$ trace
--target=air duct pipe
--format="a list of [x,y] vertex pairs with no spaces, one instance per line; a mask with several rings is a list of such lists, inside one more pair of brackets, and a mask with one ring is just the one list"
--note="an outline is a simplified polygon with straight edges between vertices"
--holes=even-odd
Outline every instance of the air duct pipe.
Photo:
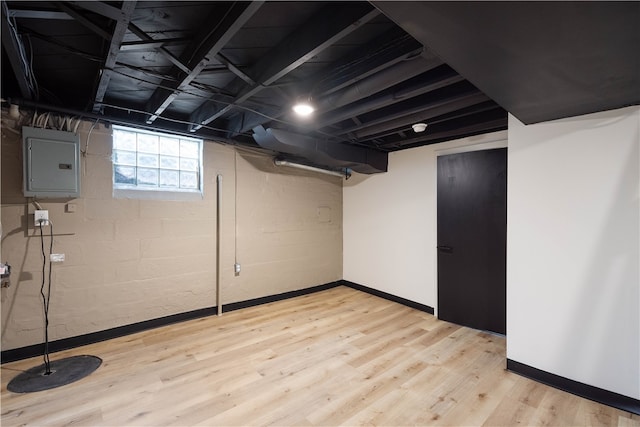
[[369,174],[386,172],[388,164],[388,154],[377,150],[314,138],[280,129],[264,129],[261,125],[253,129],[253,137],[257,144],[264,148],[280,153],[285,157],[299,159],[310,164],[319,165],[330,168],[341,169],[348,168],[359,173]]

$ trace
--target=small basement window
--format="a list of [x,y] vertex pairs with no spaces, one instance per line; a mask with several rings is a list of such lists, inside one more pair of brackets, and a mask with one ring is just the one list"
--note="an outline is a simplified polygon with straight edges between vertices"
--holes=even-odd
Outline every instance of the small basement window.
[[154,192],[191,193],[202,194],[202,140],[149,131],[135,129],[113,125],[113,173],[114,195],[137,197],[139,195],[130,193],[125,190]]

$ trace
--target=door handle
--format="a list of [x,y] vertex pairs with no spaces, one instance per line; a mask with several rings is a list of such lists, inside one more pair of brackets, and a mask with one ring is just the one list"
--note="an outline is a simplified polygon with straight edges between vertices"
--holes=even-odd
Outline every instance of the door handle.
[[453,253],[453,248],[449,246],[443,245],[438,245],[437,248],[440,252],[447,253]]

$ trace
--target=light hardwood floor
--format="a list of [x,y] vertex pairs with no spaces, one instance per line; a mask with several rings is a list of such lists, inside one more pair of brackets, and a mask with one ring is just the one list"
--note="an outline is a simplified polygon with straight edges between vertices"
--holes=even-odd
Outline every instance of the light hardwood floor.
[[31,425],[179,426],[266,425],[300,426],[373,425],[500,425],[504,426],[525,425],[607,425],[640,426],[640,417],[569,394],[505,371],[505,338],[440,321],[428,314],[342,286],[319,293],[160,328],[52,355],[52,361],[69,355],[90,354],[103,358],[103,365],[89,377],[58,389],[28,394],[8,393],[6,384],[21,371],[42,363],[38,358],[2,365],[1,418],[2,426]]

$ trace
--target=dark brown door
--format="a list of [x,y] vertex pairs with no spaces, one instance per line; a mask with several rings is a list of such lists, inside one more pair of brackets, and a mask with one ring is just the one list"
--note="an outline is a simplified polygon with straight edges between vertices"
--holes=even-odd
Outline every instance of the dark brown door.
[[438,259],[438,318],[459,324],[502,334],[506,334],[506,192],[507,148],[440,156],[438,159],[437,204]]

